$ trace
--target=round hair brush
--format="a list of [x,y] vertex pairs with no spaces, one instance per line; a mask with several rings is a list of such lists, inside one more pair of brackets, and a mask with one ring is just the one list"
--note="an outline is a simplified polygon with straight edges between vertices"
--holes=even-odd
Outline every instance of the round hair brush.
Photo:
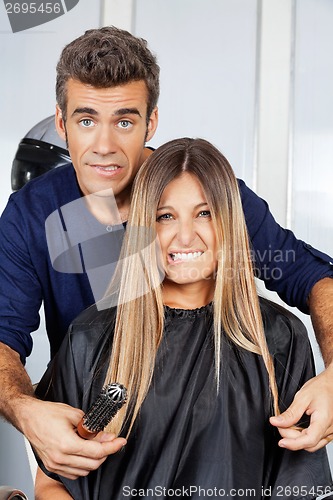
[[104,429],[125,403],[127,398],[127,392],[125,387],[118,383],[113,383],[108,385],[104,386],[96,400],[82,418],[77,427],[77,431],[80,436],[85,439],[91,439]]

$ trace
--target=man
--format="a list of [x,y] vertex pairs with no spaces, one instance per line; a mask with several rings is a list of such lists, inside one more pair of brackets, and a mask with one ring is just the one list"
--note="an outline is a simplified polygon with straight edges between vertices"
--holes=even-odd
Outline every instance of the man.
[[[85,475],[100,465],[108,455],[123,447],[124,439],[102,434],[96,442],[86,442],[77,436],[75,429],[83,411],[62,405],[39,401],[34,397],[31,383],[22,364],[32,348],[31,332],[39,326],[39,306],[44,302],[47,332],[53,357],[71,321],[85,308],[103,296],[105,289],[96,287],[103,279],[104,270],[109,271],[117,256],[108,254],[117,246],[129,208],[132,181],[141,164],[151,152],[145,145],[154,135],[158,123],[159,67],[144,41],[116,28],[103,28],[89,31],[64,48],[57,69],[57,86],[56,126],[59,134],[67,143],[73,165],[58,168],[30,182],[18,192],[12,195],[1,219],[0,230],[0,412],[27,437],[49,470],[70,478]],[[275,223],[266,204],[239,181],[248,229],[253,246],[258,276],[264,278],[267,287],[276,290],[285,301],[307,312],[309,306],[327,365],[332,361],[333,348],[330,335],[332,331],[333,271],[328,257],[298,241],[291,232],[282,229]],[[333,429],[333,396],[330,381],[333,364],[326,371],[300,391],[284,420],[276,421],[284,438],[281,442],[283,446],[313,450],[326,444]],[[305,411],[311,414],[311,427],[302,434],[290,428]],[[110,196],[111,189],[117,206],[116,214]],[[274,279],[276,269],[280,270],[278,279]],[[292,254],[294,258],[280,258]]]

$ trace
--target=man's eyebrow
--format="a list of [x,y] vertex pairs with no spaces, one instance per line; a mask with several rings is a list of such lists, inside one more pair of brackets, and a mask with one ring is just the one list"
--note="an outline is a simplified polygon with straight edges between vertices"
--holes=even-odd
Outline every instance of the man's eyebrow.
[[[137,108],[120,108],[113,113],[114,116],[120,116],[133,114],[138,116],[141,117],[141,114]],[[95,116],[99,114],[98,113],[95,109],[87,107],[79,107],[74,110],[71,116],[74,116],[78,114],[86,114]]]
[[141,114],[137,108],[121,108],[117,110],[114,113],[115,116],[118,116],[132,114],[139,115],[137,116],[141,117]]
[[72,116],[74,116],[77,114],[82,114],[97,115],[98,113],[95,109],[87,107],[83,107],[81,108],[77,108],[73,111]]

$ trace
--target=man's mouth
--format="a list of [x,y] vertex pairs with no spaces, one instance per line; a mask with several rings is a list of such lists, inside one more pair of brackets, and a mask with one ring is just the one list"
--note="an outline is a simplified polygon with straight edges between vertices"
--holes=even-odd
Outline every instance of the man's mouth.
[[172,261],[176,262],[180,261],[184,261],[185,262],[194,260],[201,256],[204,252],[198,251],[194,252],[190,252],[182,253],[183,252],[171,253],[169,254]]
[[93,165],[96,169],[104,171],[115,171],[121,168],[117,165],[109,165],[105,166],[101,165]]

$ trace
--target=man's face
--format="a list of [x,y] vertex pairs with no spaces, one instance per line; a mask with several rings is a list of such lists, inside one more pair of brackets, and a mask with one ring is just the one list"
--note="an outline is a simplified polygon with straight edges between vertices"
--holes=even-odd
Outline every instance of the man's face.
[[119,206],[128,205],[130,191],[133,180],[139,168],[147,156],[147,152],[144,148],[145,142],[153,138],[157,125],[157,107],[153,112],[147,124],[147,89],[144,81],[138,81],[111,88],[98,88],[70,79],[67,84],[67,115],[65,123],[58,105],[56,111],[56,125],[59,135],[67,141],[70,154],[76,173],[78,182],[83,195],[88,195],[112,188],[114,195]]

